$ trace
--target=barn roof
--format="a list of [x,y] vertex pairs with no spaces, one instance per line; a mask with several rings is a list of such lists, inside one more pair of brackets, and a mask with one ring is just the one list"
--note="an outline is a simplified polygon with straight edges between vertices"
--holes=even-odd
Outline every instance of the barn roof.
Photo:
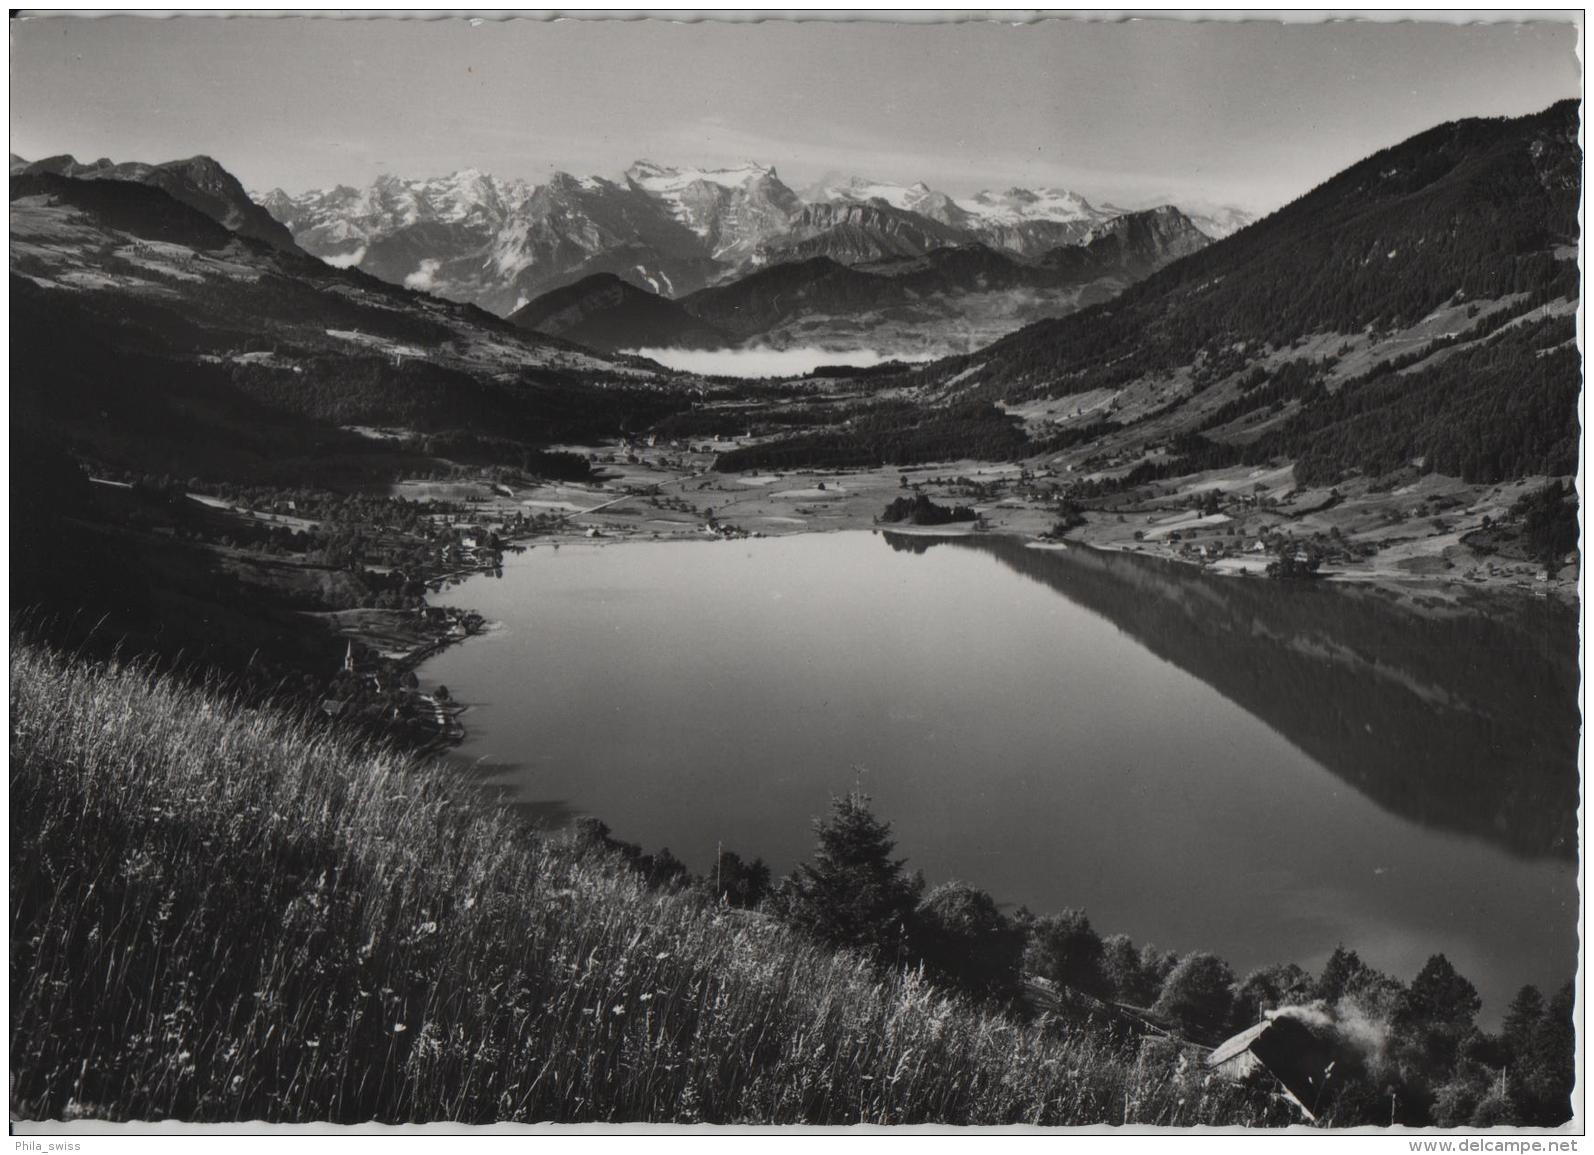
[[[1278,1016],[1258,1023],[1226,1040],[1207,1057],[1206,1065],[1232,1077],[1245,1078],[1259,1068],[1266,1071],[1276,1079],[1286,1097],[1310,1119],[1316,1118],[1313,1108],[1307,1106],[1308,1102],[1317,1103],[1329,1079],[1342,1059],[1350,1058],[1334,1042],[1320,1037],[1297,1018]],[[1343,1079],[1342,1069],[1335,1079]]]
[[1250,1049],[1252,1044],[1273,1026],[1272,1021],[1265,1020],[1233,1036],[1221,1044],[1206,1058],[1207,1066],[1216,1067]]

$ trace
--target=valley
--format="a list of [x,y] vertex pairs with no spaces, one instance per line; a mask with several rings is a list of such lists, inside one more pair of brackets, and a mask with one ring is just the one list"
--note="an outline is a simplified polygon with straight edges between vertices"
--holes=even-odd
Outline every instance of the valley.
[[[534,189],[471,172],[438,183],[385,180],[367,194],[263,199],[288,228],[271,223],[222,167],[205,157],[159,165],[12,160],[14,418],[37,439],[48,475],[74,461],[97,477],[135,481],[168,508],[131,510],[74,484],[69,516],[148,541],[159,570],[196,566],[319,612],[315,649],[351,635],[403,659],[382,596],[412,612],[448,568],[416,550],[456,548],[467,531],[511,542],[773,536],[874,527],[900,497],[971,511],[951,531],[1164,557],[1241,578],[1291,575],[1386,587],[1418,603],[1499,590],[1575,598],[1579,572],[1567,506],[1546,486],[1571,472],[1578,298],[1565,104],[1535,117],[1440,128],[1368,159],[1268,217],[1214,243],[1175,208],[1123,213],[1055,189],[952,198],[929,189],[846,178],[793,194],[770,168],[688,171],[639,162],[621,182],[563,176]],[[451,300],[441,280],[405,289],[364,273],[338,244],[407,238],[444,253],[426,220],[478,239],[556,204],[600,215],[617,236],[726,265],[702,282],[606,272],[582,276],[503,317]],[[229,536],[305,557],[325,548],[323,527],[278,540],[288,525],[193,528],[255,513],[183,505],[219,487],[258,486],[273,519],[297,502],[353,494],[346,577],[308,589],[287,571],[252,575]],[[193,540],[185,554],[149,537],[149,516]],[[42,536],[63,506],[43,487],[35,521]],[[930,360],[922,333],[971,350]],[[558,260],[524,250],[525,267],[550,276]],[[858,346],[820,364],[843,329]],[[1462,195],[1487,179],[1503,190],[1494,200]],[[1036,320],[1066,296],[1071,315]],[[42,559],[36,589],[61,567]],[[682,369],[636,355],[657,348]]]
[[[437,639],[417,614],[467,532],[516,543],[770,537],[876,527],[898,497],[969,508],[976,519],[935,530],[1163,557],[1244,580],[1284,573],[1380,587],[1415,605],[1456,604],[1487,591],[1575,599],[1579,570],[1565,505],[1539,499],[1567,471],[1575,430],[1553,412],[1574,403],[1576,268],[1563,221],[1557,111],[1376,157],[1264,221],[1157,270],[1154,244],[1128,216],[1086,212],[1094,239],[1020,264],[986,246],[956,246],[850,265],[815,256],[669,301],[612,276],[597,298],[579,283],[540,316],[499,317],[309,258],[279,236],[245,236],[241,185],[214,175],[214,164],[79,166],[68,158],[21,167],[12,184],[15,416],[39,443],[38,475],[66,478],[67,463],[142,486],[144,508],[74,481],[19,489],[42,546],[23,583],[62,605],[81,595],[83,565],[43,545],[62,516],[97,528],[75,547],[91,555],[137,539],[153,575],[193,570],[187,583],[218,615],[265,614],[256,627],[230,630],[318,684],[332,673],[327,655],[350,638],[405,666]],[[886,316],[975,271],[992,285],[1051,282],[1135,252],[1141,279],[1073,317],[1034,323],[973,353],[929,362],[882,359],[910,337]],[[1526,139],[1538,150],[1534,182],[1516,199],[1517,247],[1472,253],[1479,231],[1420,232],[1436,206],[1475,213],[1449,190],[1503,164]],[[674,369],[612,349],[631,338],[671,342],[684,328],[773,345],[701,356],[774,358],[763,380]],[[872,348],[864,364],[822,363],[803,347],[802,299],[828,303]],[[325,527],[292,529],[291,506],[348,494],[341,576],[306,583],[294,567],[327,550]],[[215,631],[160,625],[159,602],[100,594],[112,622],[235,663]],[[1340,303],[1264,304],[1247,285],[1293,275],[1302,263],[1346,270]],[[717,229],[694,187],[653,168],[644,176],[678,222]],[[860,186],[892,214],[946,204],[854,182],[818,203],[848,206]],[[1361,233],[1415,228],[1410,269],[1393,246],[1372,277]],[[1387,187],[1403,155],[1449,158],[1414,192]],[[254,512],[192,507],[192,497],[255,485],[264,503]],[[937,305],[977,332],[981,314],[964,296]],[[779,372],[784,332],[806,373]],[[258,607],[222,588],[276,590]],[[1034,211],[1084,213],[1078,202],[1057,197]],[[1458,261],[1471,269],[1459,284],[1431,278]],[[1021,220],[1022,199],[981,219]],[[748,169],[731,182],[744,190],[770,175]]]
[[[1526,593],[1576,601],[1578,566],[1544,563],[1521,548],[1501,553],[1486,530],[1513,525],[1513,507],[1543,486],[1546,478],[1522,478],[1503,485],[1473,485],[1431,476],[1382,492],[1364,482],[1346,484],[1332,500],[1327,489],[1299,490],[1286,469],[1238,468],[1190,475],[1152,495],[1091,504],[1082,523],[1054,536],[1064,475],[1042,460],[1001,465],[965,458],[931,465],[854,470],[799,470],[722,474],[713,470],[717,454],[752,444],[731,439],[694,446],[628,444],[560,447],[593,459],[601,483],[537,485],[500,497],[478,485],[474,506],[488,519],[513,515],[521,509],[556,511],[567,520],[546,540],[611,542],[789,535],[880,528],[882,510],[905,491],[948,505],[968,504],[979,513],[979,523],[925,532],[1008,536],[1043,546],[1075,546],[1140,553],[1227,574],[1263,577],[1282,540],[1331,540],[1337,553],[1317,571],[1324,581],[1378,584],[1394,596],[1417,603],[1465,598],[1465,589]],[[398,483],[392,493],[406,497],[428,491],[425,483]],[[1215,513],[1201,511],[1210,494],[1218,499]]]
[[[1364,155],[1264,216],[1205,197],[1087,198],[1037,159],[941,188],[840,170],[788,185],[771,163],[637,161],[610,175],[404,177],[253,192],[217,159],[11,159],[12,643],[25,721],[12,736],[24,804],[45,816],[13,894],[13,922],[60,971],[29,971],[32,1060],[13,1110],[134,1118],[152,1102],[171,1117],[766,1120],[1135,1122],[1158,1121],[1469,1122],[1496,1110],[1563,1120],[1564,1047],[1577,954],[1581,405],[1580,104],[1565,99],[1524,116],[1456,118]],[[170,957],[202,970],[189,939],[108,979],[81,967],[56,880],[121,942],[122,924],[230,935],[206,1010],[234,1005],[263,1061],[239,1084],[183,1069],[128,1090],[79,1056],[146,1046],[96,1015],[102,984],[128,987],[126,1023],[178,1021]],[[924,1015],[1030,1041],[978,1055],[1023,1089],[1032,1053],[1087,1054],[1047,1068],[1044,1104],[949,1089],[917,1100],[880,1064],[836,1057],[874,1035],[831,1014],[940,1001]],[[1320,1103],[1208,1069],[1224,1039],[1300,1008],[1377,1023],[1381,1040]],[[98,820],[91,856],[64,836],[83,793]],[[220,1018],[185,1052],[220,1072]],[[519,1078],[526,1053],[588,1097]],[[445,1033],[464,1023],[501,1048],[483,1059]],[[605,1092],[641,1047],[652,1081]],[[862,1073],[840,1102],[813,1070]],[[846,997],[796,991],[810,966]],[[149,798],[112,785],[133,761]],[[164,1042],[127,1069],[166,1070]],[[712,1032],[735,1021],[735,1058]]]

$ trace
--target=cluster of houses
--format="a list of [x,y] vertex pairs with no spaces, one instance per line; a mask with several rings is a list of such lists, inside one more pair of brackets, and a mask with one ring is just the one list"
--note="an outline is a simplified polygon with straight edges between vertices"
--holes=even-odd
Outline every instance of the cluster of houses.
[[[381,654],[349,639],[343,661],[327,697],[322,700],[321,711],[330,718],[357,719],[411,727],[427,738],[446,741],[460,737],[459,709],[441,688],[436,694],[421,693],[418,679],[406,663]],[[477,612],[448,607],[422,606],[418,611],[434,641],[433,647],[477,634],[485,627],[485,620]]]
[[480,527],[470,526],[461,529],[455,538],[441,542],[438,547],[438,559],[442,564],[453,566],[490,566],[499,564],[504,545],[495,531]]
[[[1260,538],[1247,545],[1239,539],[1231,541],[1214,540],[1206,543],[1186,542],[1179,543],[1178,553],[1183,559],[1208,564],[1226,558],[1248,556],[1263,556],[1269,553],[1268,545]],[[1169,534],[1170,541],[1177,541],[1175,534]]]
[[755,531],[751,533],[744,529],[729,524],[712,520],[699,527],[702,533],[725,540],[735,540],[751,537],[760,538],[764,536],[762,532]]
[[[664,449],[678,453],[715,454],[736,440],[728,439],[719,434],[713,435],[711,442],[695,444],[683,438],[665,438],[654,432],[643,435],[621,437],[616,453],[630,459],[645,449]],[[594,454],[591,459],[598,461],[614,461],[615,453],[604,458]],[[755,435],[751,428],[745,432],[745,439],[752,440]]]
[[417,611],[430,630],[444,640],[457,640],[480,633],[485,625],[485,619],[478,613],[453,607],[443,607],[424,605]]
[[645,448],[658,448],[662,443],[665,448],[682,452],[691,451],[693,447],[683,439],[662,439],[657,433],[635,436],[622,436],[620,444],[626,452],[633,452]]

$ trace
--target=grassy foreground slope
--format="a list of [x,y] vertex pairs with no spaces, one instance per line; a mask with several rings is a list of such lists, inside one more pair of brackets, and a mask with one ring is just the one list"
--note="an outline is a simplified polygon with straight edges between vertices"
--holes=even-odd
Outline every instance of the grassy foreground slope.
[[516,818],[430,766],[126,666],[92,666],[14,639],[11,661],[12,1118],[336,1121],[510,1120],[813,1123],[1263,1124],[1289,1121],[1280,1108],[1214,1081],[1177,1051],[1115,1042],[1106,1033],[1047,1020],[1026,1024],[945,996],[913,973],[888,977],[762,917],[715,907],[692,893],[651,890],[616,858],[525,829]]

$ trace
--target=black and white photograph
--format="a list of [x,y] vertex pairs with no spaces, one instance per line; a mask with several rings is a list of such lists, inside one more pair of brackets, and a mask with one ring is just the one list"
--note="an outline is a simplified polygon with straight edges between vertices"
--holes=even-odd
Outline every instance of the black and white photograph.
[[1241,1131],[1371,1142],[1513,1136],[1571,1152],[1583,1134],[1582,440],[1583,11],[1540,12],[78,12],[13,10],[10,22],[9,1098],[16,1151],[81,1150],[139,1135],[392,1136],[798,1134],[1208,1138]]

